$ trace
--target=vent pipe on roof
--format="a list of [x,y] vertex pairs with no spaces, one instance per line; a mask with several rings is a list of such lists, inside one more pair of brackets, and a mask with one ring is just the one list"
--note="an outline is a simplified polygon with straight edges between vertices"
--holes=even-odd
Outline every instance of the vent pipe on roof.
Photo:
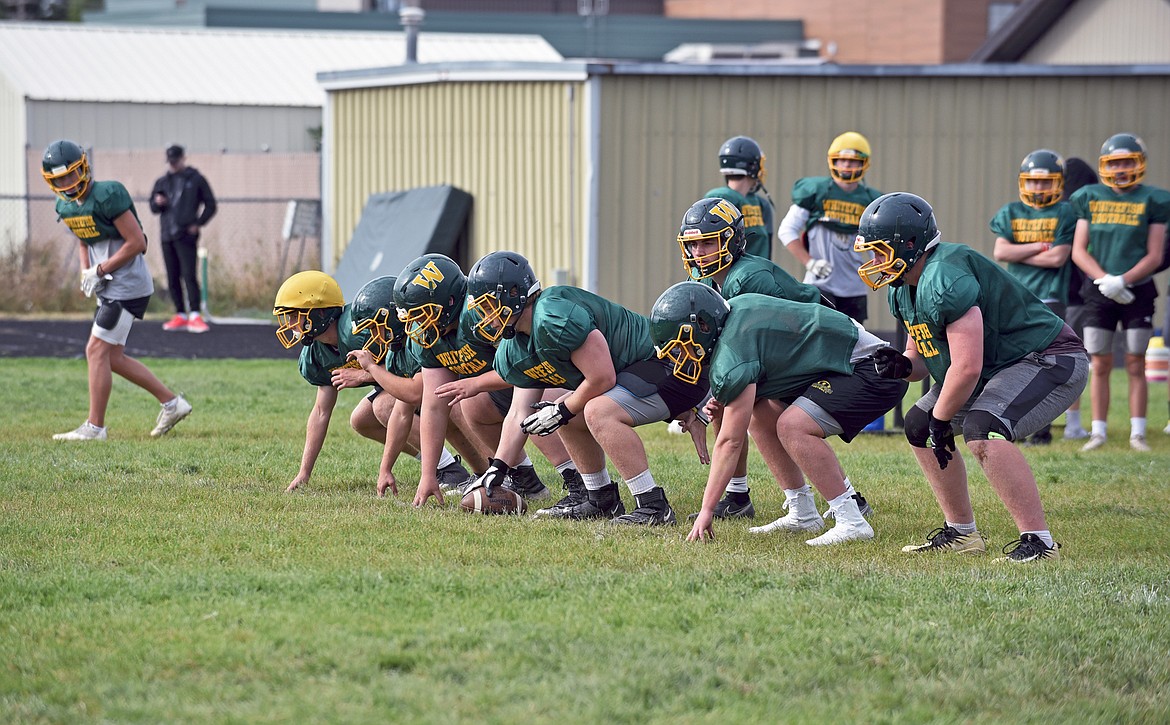
[[400,22],[406,33],[406,55],[405,62],[409,64],[417,63],[417,44],[419,28],[423,22],[426,13],[420,6],[422,0],[403,0],[399,10]]

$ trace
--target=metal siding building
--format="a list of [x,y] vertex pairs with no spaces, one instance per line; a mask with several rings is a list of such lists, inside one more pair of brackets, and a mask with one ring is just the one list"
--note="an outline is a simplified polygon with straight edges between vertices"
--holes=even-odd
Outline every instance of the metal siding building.
[[[566,63],[555,66],[423,66],[361,77],[346,72],[319,76],[328,91],[326,153],[326,208],[335,208],[324,258],[338,259],[369,193],[442,183],[454,184],[474,194],[472,261],[488,251],[507,248],[528,255],[545,284],[566,280],[645,313],[662,290],[684,277],[675,236],[683,211],[709,189],[722,183],[717,166],[717,148],[729,136],[744,134],[758,139],[767,156],[767,184],[777,208],[777,224],[789,205],[792,182],[806,175],[827,175],[826,149],[834,136],[849,129],[865,133],[875,150],[867,182],[882,191],[915,191],[933,204],[945,239],[965,242],[990,256],[994,243],[987,223],[1002,205],[1017,198],[1017,167],[1026,153],[1045,146],[1095,163],[1101,142],[1122,129],[1142,135],[1151,151],[1147,184],[1170,186],[1170,127],[1161,121],[1170,114],[1170,67],[909,66],[833,67],[611,65]],[[893,329],[883,294],[871,297],[869,327]],[[804,271],[776,241],[772,257],[795,275]],[[560,67],[560,80],[536,80]]]

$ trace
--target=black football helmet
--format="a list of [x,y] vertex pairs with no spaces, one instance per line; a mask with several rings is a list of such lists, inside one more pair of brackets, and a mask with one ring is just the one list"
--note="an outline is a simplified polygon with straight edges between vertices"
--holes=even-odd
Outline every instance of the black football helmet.
[[341,289],[334,279],[320,271],[311,270],[297,273],[288,278],[277,291],[273,312],[278,319],[277,338],[287,350],[298,342],[308,345],[340,317],[343,311],[344,301]]
[[362,348],[371,352],[378,363],[383,362],[388,352],[393,349],[400,349],[405,343],[404,324],[398,320],[397,311],[393,301],[394,289],[397,278],[392,276],[381,276],[365,284],[356,294],[351,305],[351,331],[355,336],[368,331],[369,338]]
[[905,192],[895,192],[880,196],[868,205],[861,216],[854,251],[874,253],[874,259],[863,264],[858,270],[859,275],[871,289],[876,290],[887,285],[900,286],[904,283],[902,276],[930,250],[939,243],[940,235],[932,208],[923,198]]
[[693,384],[701,378],[703,362],[713,349],[725,326],[730,307],[724,298],[712,288],[697,282],[685,281],[676,284],[665,290],[654,304],[649,317],[651,336],[658,358],[669,360],[672,365],[672,374],[680,380]]
[[45,149],[42,159],[42,175],[46,182],[57,196],[66,201],[74,201],[84,196],[92,180],[87,155],[79,145],[71,141],[62,139],[53,142]]
[[[1136,134],[1120,133],[1112,136],[1103,144],[1099,157],[1099,176],[1101,182],[1115,189],[1129,188],[1141,182],[1146,172],[1146,149],[1143,141]],[[1133,159],[1135,164],[1133,168],[1124,170],[1111,170],[1107,168],[1108,162],[1120,159]]]
[[[735,205],[721,198],[709,197],[695,202],[684,215],[677,238],[685,268],[692,279],[702,279],[713,275],[729,266],[744,253],[746,246],[746,235],[743,215]],[[717,242],[717,248],[708,254],[696,255],[687,247],[701,240],[711,240]]]
[[[1028,154],[1021,163],[1018,177],[1020,198],[1023,203],[1034,208],[1044,208],[1056,204],[1062,197],[1064,185],[1064,160],[1057,152],[1046,149],[1039,149]],[[1049,180],[1053,183],[1048,189],[1032,191],[1027,189],[1027,180]]]
[[761,185],[766,184],[766,176],[765,157],[759,145],[754,139],[744,136],[736,136],[725,141],[720,148],[719,153],[720,172],[727,176],[747,176],[756,178]]
[[473,318],[475,331],[486,340],[493,343],[514,337],[516,321],[525,308],[540,290],[541,286],[528,260],[518,253],[509,251],[497,251],[484,256],[472,267],[467,277],[467,309]]
[[439,254],[426,254],[407,264],[398,277],[394,289],[394,303],[397,308],[398,319],[404,323],[404,333],[425,349],[434,346],[446,331],[457,323],[466,295],[466,278],[456,263],[446,256]]

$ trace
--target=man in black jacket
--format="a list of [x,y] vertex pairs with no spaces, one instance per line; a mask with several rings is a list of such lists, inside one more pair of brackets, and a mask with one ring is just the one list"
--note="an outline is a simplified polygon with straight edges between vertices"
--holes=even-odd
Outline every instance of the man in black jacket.
[[[206,179],[195,168],[186,166],[184,147],[172,144],[165,152],[170,170],[154,183],[150,200],[151,211],[160,215],[161,245],[167,272],[169,290],[177,311],[175,316],[163,325],[163,329],[169,331],[207,332],[209,328],[200,315],[201,296],[198,278],[197,249],[200,230],[217,212],[216,200]],[[186,301],[183,294],[184,286],[186,290]]]

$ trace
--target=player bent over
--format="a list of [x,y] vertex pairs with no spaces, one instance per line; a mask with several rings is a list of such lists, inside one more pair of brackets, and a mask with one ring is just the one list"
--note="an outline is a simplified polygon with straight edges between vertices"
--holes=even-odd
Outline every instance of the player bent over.
[[[764,459],[783,487],[786,463],[794,462],[828,503],[836,522],[831,530],[805,543],[816,546],[873,538],[874,532],[845,483],[844,472],[825,439],[833,434],[848,442],[877,417],[891,410],[906,392],[906,382],[879,377],[877,367],[882,353],[893,349],[844,314],[819,304],[803,303],[750,293],[726,300],[709,287],[685,281],[669,288],[657,300],[650,315],[651,331],[659,357],[670,362],[674,376],[693,379],[707,369],[715,403],[722,406],[723,423],[716,440],[701,509],[687,538],[692,541],[714,537],[715,510],[737,463],[749,429]],[[808,483],[784,490],[788,514],[773,524],[771,530],[818,531],[825,527]]]
[[112,386],[112,373],[116,373],[152,394],[162,406],[150,436],[160,437],[191,413],[192,407],[182,396],[173,392],[142,363],[125,354],[125,346],[134,319],[142,319],[155,288],[144,259],[147,242],[129,193],[119,181],[93,181],[86,153],[78,144],[68,140],[57,140],[47,146],[42,159],[42,175],[57,197],[56,212],[78,239],[82,290],[86,297],[97,296],[97,308],[86,349],[88,373],[89,409],[87,420],[74,431],[53,435],[54,440],[75,441],[107,440],[105,417]]
[[[277,293],[273,313],[278,319],[277,338],[286,349],[302,344],[299,366],[302,377],[317,388],[314,404],[306,422],[306,437],[299,471],[286,489],[289,493],[309,481],[324,442],[340,389],[373,385],[373,377],[347,356],[350,352],[367,348],[380,340],[371,335],[370,325],[362,324],[381,307],[371,300],[375,288],[361,290],[355,299],[364,301],[359,308],[345,303],[340,287],[333,278],[319,271],[305,271],[293,275],[283,283]],[[384,445],[387,438],[387,424],[396,399],[376,389],[359,402],[350,416],[351,427],[361,435]],[[437,464],[443,469],[436,474],[463,481],[472,477],[449,452]],[[383,483],[380,472],[379,488]]]
[[[516,386],[515,401],[508,414],[496,459],[505,466],[518,450],[524,434],[543,436],[558,432],[582,475],[587,498],[541,511],[544,516],[571,519],[607,518],[618,524],[667,525],[677,522],[664,491],[650,472],[644,447],[633,427],[649,423],[679,419],[690,429],[702,461],[706,458],[705,428],[692,411],[706,397],[706,379],[684,382],[673,378],[654,357],[646,318],[584,290],[564,285],[542,290],[527,259],[513,252],[494,252],[480,260],[470,274],[468,286],[469,310],[476,318],[475,331],[485,339],[499,341],[494,367],[502,378]],[[610,480],[606,467],[607,453],[626,482],[638,505],[627,514],[616,484]],[[568,389],[556,401],[541,401],[542,390],[549,388]]]
[[977,531],[963,458],[954,455],[957,426],[996,493],[1010,513],[1021,536],[1003,548],[1007,561],[1020,562],[1058,558],[1058,549],[1047,524],[1036,481],[1024,455],[1012,442],[1036,432],[1063,412],[1084,391],[1090,363],[1082,341],[1057,315],[1003,268],[963,244],[943,243],[931,206],[917,195],[901,192],[880,196],[863,212],[855,247],[874,256],[858,272],[873,290],[888,286],[888,302],[896,320],[909,331],[905,353],[885,357],[882,375],[915,381],[930,375],[935,384],[905,415],[905,432],[917,460],[931,486],[945,518],[944,525],[930,533],[926,544],[903,547],[909,553],[945,551],[978,554],[986,552],[984,537]]

